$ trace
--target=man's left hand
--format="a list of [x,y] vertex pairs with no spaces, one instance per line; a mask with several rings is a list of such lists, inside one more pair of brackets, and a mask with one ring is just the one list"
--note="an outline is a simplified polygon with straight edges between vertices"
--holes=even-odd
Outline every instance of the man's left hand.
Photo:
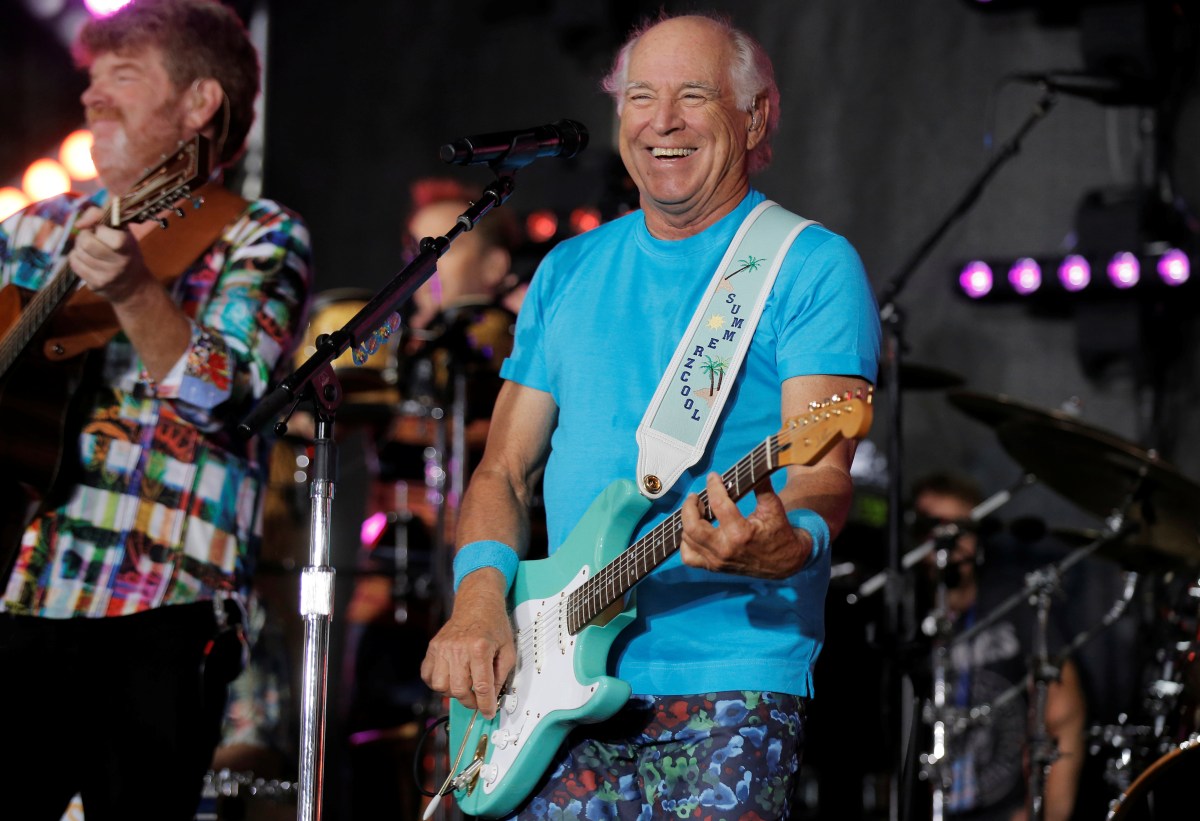
[[782,501],[772,488],[769,479],[755,487],[756,509],[748,516],[743,516],[716,473],[707,476],[707,492],[710,509],[720,525],[716,527],[702,517],[699,497],[692,493],[682,505],[683,541],[680,549],[683,562],[690,566],[711,570],[774,579],[786,578],[800,570],[812,552],[812,540],[807,534],[792,527]]

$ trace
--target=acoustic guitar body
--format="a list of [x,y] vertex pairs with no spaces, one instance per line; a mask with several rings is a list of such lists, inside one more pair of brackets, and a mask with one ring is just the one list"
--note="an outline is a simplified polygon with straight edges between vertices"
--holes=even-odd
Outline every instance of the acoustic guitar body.
[[[88,399],[83,387],[90,357],[85,354],[61,361],[50,361],[42,355],[39,333],[0,378],[0,573],[6,574],[14,547],[12,532],[18,537],[34,514],[63,502],[77,479],[78,437]],[[31,295],[31,291],[9,285],[0,289],[0,339],[6,335]]]

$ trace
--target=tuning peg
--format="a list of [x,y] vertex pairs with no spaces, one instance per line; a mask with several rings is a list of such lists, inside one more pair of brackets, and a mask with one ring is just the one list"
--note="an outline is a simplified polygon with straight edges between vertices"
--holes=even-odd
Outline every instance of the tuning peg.
[[169,223],[168,219],[164,217],[165,218],[158,218],[156,221],[162,229],[166,229],[169,227]]
[[186,213],[183,209],[179,207],[175,207],[173,210],[176,215],[181,219],[186,218]]

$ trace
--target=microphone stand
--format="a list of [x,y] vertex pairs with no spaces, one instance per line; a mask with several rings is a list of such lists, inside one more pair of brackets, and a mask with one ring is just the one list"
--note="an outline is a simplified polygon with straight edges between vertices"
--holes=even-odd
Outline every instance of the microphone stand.
[[[499,176],[442,237],[421,239],[419,254],[338,331],[317,338],[315,353],[255,406],[238,426],[238,433],[247,439],[287,409],[288,417],[303,399],[312,399],[316,415],[314,474],[311,489],[312,506],[309,565],[302,571],[299,608],[305,623],[298,805],[298,821],[320,821],[322,808],[325,719],[329,634],[333,613],[333,567],[329,566],[331,522],[336,470],[336,448],[333,438],[333,423],[343,395],[331,363],[351,346],[365,355],[375,352],[370,343],[396,329],[399,309],[436,270],[436,262],[460,233],[471,229],[494,207],[501,205],[512,195],[515,171],[537,157],[529,150],[514,151],[491,165]],[[274,425],[277,435],[287,431],[285,421]]]
[[[982,193],[987,183],[1004,164],[1018,153],[1023,139],[1034,126],[1049,113],[1056,101],[1056,94],[1047,90],[1036,103],[1033,110],[1011,138],[997,150],[996,154],[934,230],[918,247],[886,285],[879,296],[880,318],[885,337],[887,380],[889,386],[888,501],[888,572],[884,609],[886,622],[883,643],[886,650],[884,681],[895,681],[902,630],[902,592],[901,561],[903,485],[901,472],[903,456],[902,441],[901,359],[904,351],[904,317],[896,299],[918,266],[952,226],[967,213]],[[899,682],[903,693],[897,738],[900,742],[892,744],[896,777],[891,786],[889,821],[899,821],[902,804],[906,820],[911,812],[910,779],[905,778],[907,749],[904,728],[912,726],[914,714],[911,683],[902,675]]]

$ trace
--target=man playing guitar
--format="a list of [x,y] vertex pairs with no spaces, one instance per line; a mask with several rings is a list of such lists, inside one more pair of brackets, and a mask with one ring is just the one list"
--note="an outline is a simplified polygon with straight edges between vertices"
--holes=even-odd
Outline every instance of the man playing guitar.
[[[35,518],[24,522],[24,509],[6,511],[24,533],[0,591],[0,700],[8,706],[0,755],[0,789],[13,819],[58,819],[74,793],[81,793],[88,819],[191,819],[218,734],[227,683],[239,669],[241,655],[233,601],[249,582],[259,541],[265,478],[264,442],[235,439],[236,422],[286,369],[307,308],[311,278],[308,232],[298,216],[270,200],[242,201],[208,178],[207,165],[227,166],[241,154],[258,90],[260,64],[245,28],[231,9],[211,0],[137,0],[117,13],[90,21],[80,33],[75,54],[91,79],[81,98],[94,139],[93,156],[104,190],[88,200],[70,194],[34,204],[0,224],[0,283],[26,306],[5,333],[0,406],[25,407],[4,425],[6,472],[33,492]],[[63,423],[38,426],[27,404],[66,375],[58,365],[86,363],[63,396],[73,408]],[[60,433],[50,482],[39,487],[29,445],[34,432]],[[165,210],[170,229],[128,220],[161,219]]]
[[[472,802],[504,781],[496,761],[529,743],[530,727],[543,716],[521,688],[600,626],[570,624],[549,641],[538,629],[515,640],[506,604],[510,585],[523,586],[517,555],[526,547],[531,490],[542,474],[551,556],[602,490],[614,480],[635,480],[657,495],[636,524],[635,536],[645,536],[679,510],[683,542],[637,585],[637,609],[608,654],[608,670],[632,689],[633,697],[607,721],[576,727],[545,771],[524,784],[518,817],[540,818],[548,806],[586,817],[786,817],[800,755],[812,667],[822,642],[824,597],[829,578],[829,544],[850,510],[853,437],[837,442],[810,465],[791,466],[772,482],[759,473],[741,507],[717,474],[814,401],[864,390],[875,377],[880,332],[871,291],[857,255],[845,240],[817,225],[807,225],[787,250],[739,372],[727,379],[724,359],[696,357],[696,367],[658,405],[713,400],[724,390],[730,396],[703,455],[663,492],[639,472],[636,430],[713,280],[720,306],[733,303],[757,258],[714,278],[740,227],[766,198],[750,186],[749,175],[770,162],[770,137],[778,123],[779,97],[769,59],[756,42],[721,19],[697,15],[663,19],[637,32],[621,51],[605,86],[617,103],[621,158],[639,190],[642,209],[556,246],[536,272],[519,315],[513,355],[506,361],[486,451],[465,496],[459,524],[453,615],[431,643],[422,667],[425,682],[466,709],[463,725],[509,714],[514,723],[487,739],[497,750],[468,785]],[[701,317],[714,340],[742,325],[723,307]],[[581,678],[556,689],[607,687]],[[469,743],[460,761],[465,766],[477,752]]]

